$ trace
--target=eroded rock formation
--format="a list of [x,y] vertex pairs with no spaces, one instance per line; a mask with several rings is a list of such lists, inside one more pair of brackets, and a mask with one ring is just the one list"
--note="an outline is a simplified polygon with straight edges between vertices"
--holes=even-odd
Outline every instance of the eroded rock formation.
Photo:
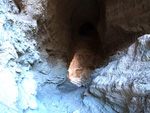
[[91,74],[93,70],[100,66],[100,62],[101,63],[103,58],[103,54],[101,46],[101,44],[97,30],[91,23],[87,22],[80,26],[77,31],[73,33],[71,39],[71,43],[69,44],[68,53],[69,62],[71,62],[69,66],[68,71],[69,72],[68,77],[71,81],[73,83],[79,86],[80,86],[85,82],[87,81]]
[[125,110],[124,112],[135,112],[139,113],[143,112],[146,113],[150,112],[149,105],[150,107],[149,93],[150,95],[150,82],[149,69],[150,51],[149,53],[150,45],[149,47],[150,41],[150,35],[145,35],[141,37],[136,42],[126,49],[122,51],[118,51],[118,54],[114,54],[116,55],[110,57],[110,61],[108,65],[96,70],[93,76],[95,76],[95,79],[94,79],[90,88],[91,93],[95,95],[100,99],[104,101],[111,102],[115,104],[113,105],[117,104]]
[[[28,1],[24,0],[2,0],[0,3],[0,80],[0,112],[23,113],[39,112],[46,113],[62,113],[66,112],[79,113],[89,113],[93,112],[96,113],[105,112],[109,113],[122,112],[150,112],[149,107],[150,106],[149,99],[149,43],[150,35],[144,35],[150,32],[150,2],[146,0],[141,1],[137,0],[131,1],[105,0],[66,0],[62,1],[58,0],[32,0]],[[78,88],[66,81],[69,66],[74,59],[76,54],[83,49],[87,51],[86,54],[82,50],[81,55],[86,55],[86,58],[82,60],[86,65],[82,66],[81,62],[77,60],[77,62],[82,69],[88,72],[85,78],[82,82],[88,79],[86,87],[82,87]],[[92,58],[92,62],[89,60],[84,60]],[[87,53],[91,53],[88,58]],[[93,72],[90,78],[89,76],[91,72]],[[138,39],[142,34],[143,36]]]

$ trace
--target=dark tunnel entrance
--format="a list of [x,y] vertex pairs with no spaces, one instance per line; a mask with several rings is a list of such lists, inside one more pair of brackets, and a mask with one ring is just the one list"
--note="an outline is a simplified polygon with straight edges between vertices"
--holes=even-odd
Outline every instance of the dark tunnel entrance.
[[[84,83],[90,76],[92,71],[101,64],[102,56],[101,42],[100,37],[100,33],[97,27],[99,26],[99,22],[102,20],[101,15],[103,15],[103,4],[98,0],[73,0],[68,3],[69,2],[65,2],[58,4],[53,3],[53,5],[49,4],[48,7],[52,9],[47,12],[52,15],[53,12],[54,14],[50,19],[49,15],[48,18],[45,25],[48,30],[48,37],[44,42],[43,47],[44,45],[49,56],[49,60],[52,60],[57,62],[57,59],[61,59],[63,62],[67,63],[66,69],[68,69],[69,75],[68,73],[68,78],[72,80],[70,81],[74,81],[73,79],[79,83],[80,84]],[[51,6],[55,6],[54,9]],[[51,11],[55,10],[55,12]],[[43,24],[38,24],[41,25]]]
[[89,22],[86,22],[82,24],[79,28],[79,35],[87,35],[91,32],[90,31],[94,30],[94,26]]
[[80,25],[76,31],[72,34],[69,50],[70,64],[68,70],[69,72],[68,77],[72,83],[78,86],[80,86],[85,82],[87,81],[91,74],[94,69],[99,66],[102,60],[102,53],[100,40],[98,32],[96,28],[91,22],[87,21]]

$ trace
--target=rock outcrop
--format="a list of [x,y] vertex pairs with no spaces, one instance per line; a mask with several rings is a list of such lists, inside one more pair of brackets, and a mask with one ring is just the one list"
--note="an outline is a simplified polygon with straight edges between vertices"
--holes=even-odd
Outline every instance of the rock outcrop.
[[[150,35],[143,35],[150,33],[150,1],[146,0],[141,1],[137,0],[131,1],[105,0],[66,0],[62,1],[58,0],[32,0],[28,1],[24,0],[1,0],[0,3],[0,112],[23,113],[41,113],[66,113],[99,113],[103,112],[107,113],[124,112],[150,112],[149,107],[150,106],[149,99],[149,60],[150,56],[149,52],[149,48]],[[91,44],[89,43],[95,43],[93,51],[98,58],[102,58],[103,61],[98,60],[94,61],[94,65],[99,68],[94,71],[85,86],[79,88],[75,87],[69,82],[65,82],[67,77],[69,65],[75,53],[73,50],[78,50],[79,46]],[[88,37],[90,41],[79,41],[80,37]],[[94,30],[97,35],[91,35],[90,29]],[[92,27],[88,26],[82,28],[85,23],[89,23]],[[76,48],[71,49],[72,46]]]
[[124,108],[125,112],[134,112],[139,113],[143,112],[146,113],[150,112],[149,105],[150,107],[150,102],[149,98],[150,94],[150,80],[149,71],[150,67],[149,63],[150,59],[150,35],[146,35],[142,36],[134,43],[128,48],[122,51],[118,51],[118,53],[110,57],[110,61],[107,66],[102,67],[96,70],[93,74],[94,78],[90,87],[90,92],[94,95],[101,99],[105,102],[110,104],[114,103],[114,105],[116,104],[121,107]]
[[32,20],[32,21],[24,15],[23,14],[17,15],[16,12],[18,12],[17,8],[14,3],[14,2],[10,0],[11,1],[5,2],[7,1],[1,1],[0,4],[0,12],[1,10],[0,17],[0,76],[1,80],[0,85],[0,111],[3,112],[8,112],[17,113],[29,108],[33,109],[37,109],[38,106],[36,96],[37,90],[36,92],[37,85],[34,79],[33,80],[34,75],[31,71],[32,65],[36,62],[40,61],[40,58],[39,53],[36,49],[37,45],[35,38],[37,30],[37,25],[36,20]]

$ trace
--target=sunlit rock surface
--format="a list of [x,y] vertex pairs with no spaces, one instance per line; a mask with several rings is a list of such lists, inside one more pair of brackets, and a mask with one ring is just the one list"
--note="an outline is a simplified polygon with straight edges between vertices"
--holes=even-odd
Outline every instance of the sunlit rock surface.
[[[34,76],[30,69],[34,63],[40,59],[39,53],[36,49],[36,41],[33,39],[36,35],[37,25],[35,20],[31,20],[25,17],[27,16],[23,15],[15,15],[13,11],[17,12],[17,10],[13,8],[13,7],[17,8],[13,2],[14,1],[7,1],[11,3],[8,3],[5,1],[0,1],[0,105],[1,103],[0,112],[4,113],[5,112],[20,113],[29,108],[34,109],[38,107],[36,96],[36,90],[37,86],[35,81],[33,78]],[[13,5],[12,8],[12,10],[7,7],[11,8],[9,5]]]
[[150,35],[146,35],[139,37],[137,41],[128,48],[126,50],[120,51],[115,55],[110,57],[110,61],[107,66],[103,66],[102,68],[96,70],[93,74],[94,78],[90,87],[90,92],[105,102],[117,104],[121,107],[123,107],[126,111],[127,112],[136,112],[138,113],[143,112],[147,113],[150,112],[150,102],[149,98],[150,94]]

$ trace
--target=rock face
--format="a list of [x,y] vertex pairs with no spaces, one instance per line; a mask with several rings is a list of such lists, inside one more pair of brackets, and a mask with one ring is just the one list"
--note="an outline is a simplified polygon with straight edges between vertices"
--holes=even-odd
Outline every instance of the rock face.
[[136,40],[136,39],[144,34],[146,34],[150,33],[150,21],[149,23],[150,17],[150,8],[148,5],[150,2],[146,0],[143,0],[142,2],[138,0],[132,1],[127,1],[109,0],[105,0],[104,3],[103,2],[103,0],[99,0],[102,2],[99,2],[105,4],[105,11],[103,11],[105,15],[103,15],[99,18],[101,18],[101,22],[100,20],[98,26],[99,35],[101,36],[101,40],[103,45],[104,51],[105,49],[105,54],[113,53],[113,51],[114,51],[125,46],[128,46]]
[[[80,51],[78,50],[75,54],[72,61],[71,61],[68,71],[69,73],[67,77],[69,78],[72,83],[80,87],[83,83],[87,81],[91,74],[93,70],[92,67],[94,63],[94,53],[90,51],[86,50],[80,50]],[[87,60],[90,60],[90,62],[87,62]]]
[[[143,35],[149,33],[150,29],[150,2],[146,0],[141,1],[137,0],[131,1],[105,0],[67,0],[63,1],[57,0],[32,0],[28,1],[24,0],[2,0],[0,3],[0,112],[3,113],[64,113],[96,113],[135,112],[150,112],[149,93],[149,61],[150,56],[149,49],[150,35]],[[89,50],[95,54],[91,57],[96,60],[91,65],[99,68],[94,71],[90,77],[91,70],[88,74],[89,79],[86,86],[78,88],[74,86],[66,80],[68,72],[68,68],[76,52],[75,50],[80,50],[80,48]],[[92,48],[86,48],[88,44],[92,44]],[[88,22],[90,26],[83,27]],[[104,61],[95,58],[96,57],[104,59]],[[87,59],[87,64],[92,62]],[[80,40],[81,37],[85,39]],[[119,53],[115,51],[120,50]],[[84,52],[81,53],[85,55]]]
[[150,78],[149,73],[150,66],[149,68],[150,54],[150,35],[145,35],[141,37],[127,49],[122,51],[118,51],[118,54],[115,55],[110,57],[110,61],[107,66],[101,67],[102,68],[96,70],[93,74],[94,78],[90,87],[90,92],[95,95],[100,99],[101,99],[106,102],[111,103],[117,104],[121,107],[123,107],[126,112],[135,112],[139,113],[143,112],[146,113],[150,112],[149,105],[150,107],[150,102],[149,98],[150,94]]
[[[32,65],[36,62],[40,60],[39,52],[36,49],[37,44],[35,40],[36,33],[37,27],[36,21],[28,19],[24,14],[16,15],[16,12],[18,12],[17,7],[15,7],[15,5],[13,1],[9,1],[8,3],[0,1],[0,5],[1,16],[0,19],[0,80],[0,107],[1,105],[0,110],[2,112],[10,112],[14,113],[21,112],[26,109],[31,108],[31,109],[35,109],[38,107],[37,102],[36,95],[36,91],[37,85],[34,79],[33,80],[34,75],[31,71]],[[9,9],[9,7],[11,8],[13,9]]]
[[87,81],[91,74],[94,69],[99,66],[99,65],[102,60],[102,52],[100,51],[101,45],[99,38],[99,36],[97,31],[89,22],[85,23],[80,27],[78,32],[77,33],[73,33],[74,36],[71,37],[72,40],[69,46],[70,47],[69,50],[70,59],[72,59],[68,69],[69,75],[68,73],[68,78],[70,79],[72,83],[77,84],[75,85],[80,86]]

